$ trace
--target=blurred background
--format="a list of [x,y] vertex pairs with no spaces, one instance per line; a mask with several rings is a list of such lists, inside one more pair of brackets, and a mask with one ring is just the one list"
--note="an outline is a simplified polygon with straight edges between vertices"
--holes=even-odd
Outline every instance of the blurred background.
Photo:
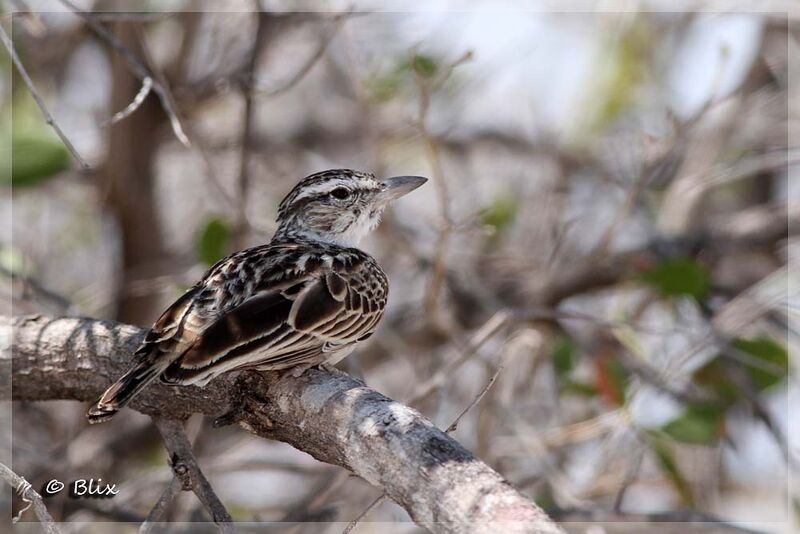
[[[789,471],[798,460],[798,385],[789,379],[799,341],[796,250],[791,246],[800,213],[796,176],[800,159],[800,12],[793,3],[772,3],[775,13],[659,12],[667,4],[629,2],[617,11],[570,13],[525,10],[514,4],[444,2],[391,12],[373,3],[317,2],[303,13],[290,1],[230,2],[217,14],[213,5],[183,1],[127,3],[4,0],[2,23],[44,103],[89,169],[85,170],[49,127],[16,69],[0,84],[2,133],[3,184],[0,213],[14,221],[0,241],[0,292],[18,314],[86,315],[146,326],[222,255],[269,240],[280,199],[306,174],[329,168],[356,168],[381,175],[418,174],[432,178],[425,188],[400,201],[364,246],[386,268],[392,287],[389,309],[377,334],[339,366],[372,387],[419,410],[444,429],[482,392],[486,394],[461,420],[453,436],[559,520],[580,522],[571,531],[614,521],[708,520],[710,531],[748,527],[761,532],[790,532],[800,513],[800,495],[789,492]],[[128,410],[111,423],[89,428],[79,402],[13,404],[13,469],[39,487],[48,480],[93,476],[117,482],[123,493],[111,500],[48,499],[49,511],[60,521],[142,521],[172,476],[160,438],[147,417]],[[201,465],[234,518],[240,521],[351,521],[381,494],[379,489],[282,444],[258,439],[237,428],[212,429],[206,420],[188,422]],[[402,509],[387,500],[367,514],[355,532],[398,531],[418,531]],[[167,514],[171,522],[205,519],[194,496],[185,492]],[[341,532],[340,526],[296,525],[296,532]],[[605,532],[626,532],[624,525],[605,525]],[[10,72],[10,56],[3,53],[0,62]]]

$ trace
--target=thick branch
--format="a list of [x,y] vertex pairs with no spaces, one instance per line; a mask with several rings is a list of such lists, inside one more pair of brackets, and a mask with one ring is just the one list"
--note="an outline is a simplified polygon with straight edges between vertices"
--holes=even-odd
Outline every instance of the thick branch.
[[[204,388],[152,385],[131,403],[134,409],[150,415],[180,419],[197,412],[212,416],[234,414],[229,418],[260,437],[284,441],[324,462],[344,467],[371,483],[384,488],[389,497],[404,507],[415,521],[435,532],[562,532],[537,506],[522,496],[499,475],[415,411],[376,392],[344,373],[331,373],[313,369],[296,378],[251,372],[235,377],[222,376]],[[12,376],[13,392],[7,384],[0,384],[0,398],[19,400],[70,399],[89,402],[128,368],[131,353],[143,335],[142,329],[93,319],[32,317],[2,318],[3,346],[13,345],[14,359],[5,350],[0,360],[0,375]]]

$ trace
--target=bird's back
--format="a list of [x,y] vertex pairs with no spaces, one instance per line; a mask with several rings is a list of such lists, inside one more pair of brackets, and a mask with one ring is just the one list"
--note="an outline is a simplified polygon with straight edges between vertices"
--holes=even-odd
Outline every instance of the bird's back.
[[280,241],[234,253],[215,264],[195,286],[168,308],[151,329],[137,353],[144,358],[170,360],[161,377],[166,382],[176,384],[204,384],[221,373],[240,368],[278,369],[322,363],[333,353],[371,335],[384,311],[388,294],[388,282],[383,271],[371,256],[357,249],[299,239]]

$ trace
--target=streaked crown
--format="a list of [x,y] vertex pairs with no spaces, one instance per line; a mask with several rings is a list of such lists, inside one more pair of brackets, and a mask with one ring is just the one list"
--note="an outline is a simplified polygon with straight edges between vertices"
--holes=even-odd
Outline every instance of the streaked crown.
[[315,173],[301,180],[280,203],[278,213],[278,229],[274,239],[301,237],[348,246],[355,246],[357,242],[378,225],[382,213],[389,202],[417,188],[425,182],[426,178],[411,176],[394,177],[380,182],[373,174],[347,169],[336,169]]

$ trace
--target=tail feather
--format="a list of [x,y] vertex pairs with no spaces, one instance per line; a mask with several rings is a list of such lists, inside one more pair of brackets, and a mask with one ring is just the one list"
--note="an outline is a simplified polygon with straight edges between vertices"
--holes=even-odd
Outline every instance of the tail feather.
[[110,386],[87,412],[87,417],[90,423],[99,423],[110,419],[138,393],[153,380],[159,376],[163,370],[163,366],[154,365],[149,362],[143,362],[130,370],[116,382]]

